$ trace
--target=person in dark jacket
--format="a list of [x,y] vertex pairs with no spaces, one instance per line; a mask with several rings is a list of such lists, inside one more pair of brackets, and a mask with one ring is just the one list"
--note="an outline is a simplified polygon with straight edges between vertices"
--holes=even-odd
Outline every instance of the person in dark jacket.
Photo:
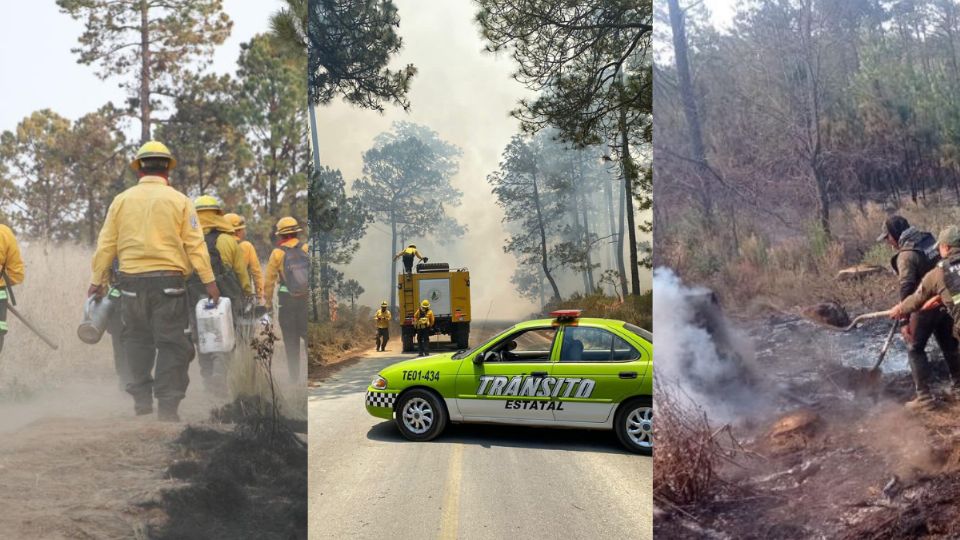
[[[954,321],[947,309],[940,305],[932,309],[909,312],[908,322],[903,329],[904,338],[908,346],[908,356],[917,396],[905,405],[912,409],[932,408],[935,404],[929,386],[930,368],[925,348],[931,336],[935,338],[954,381],[960,381],[960,344],[953,332]],[[940,259],[940,253],[936,239],[929,233],[911,226],[903,216],[895,215],[886,220],[883,233],[877,240],[884,240],[898,252],[891,259],[891,264],[899,279],[899,298],[902,302],[917,290],[924,276],[935,268]],[[960,394],[956,389],[951,394]]]

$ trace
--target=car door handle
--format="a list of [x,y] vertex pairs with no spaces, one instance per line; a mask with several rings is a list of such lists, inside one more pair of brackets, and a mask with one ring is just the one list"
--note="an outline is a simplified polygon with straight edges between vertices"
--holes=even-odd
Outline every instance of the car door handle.
[[539,378],[543,378],[547,377],[548,373],[545,371],[534,371],[536,372],[531,372],[530,376],[532,377]]
[[620,372],[619,377],[619,378],[624,379],[637,379],[639,373],[635,372]]

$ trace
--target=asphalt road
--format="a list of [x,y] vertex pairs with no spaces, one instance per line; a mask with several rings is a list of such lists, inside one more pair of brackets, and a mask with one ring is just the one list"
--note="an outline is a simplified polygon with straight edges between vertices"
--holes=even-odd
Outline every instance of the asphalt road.
[[411,443],[402,438],[392,422],[370,417],[364,409],[365,389],[380,368],[412,356],[399,354],[399,344],[395,340],[385,353],[370,352],[309,392],[309,535],[310,539],[333,538],[405,539],[578,538],[648,539],[652,537],[652,458],[625,453],[611,432],[472,425],[453,425],[435,442]]

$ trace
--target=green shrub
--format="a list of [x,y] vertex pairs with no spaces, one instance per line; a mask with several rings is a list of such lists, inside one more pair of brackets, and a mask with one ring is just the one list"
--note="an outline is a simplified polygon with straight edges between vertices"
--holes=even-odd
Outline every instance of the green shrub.
[[891,252],[890,248],[885,244],[878,243],[870,247],[864,255],[861,262],[866,265],[872,265],[886,267],[889,263]]

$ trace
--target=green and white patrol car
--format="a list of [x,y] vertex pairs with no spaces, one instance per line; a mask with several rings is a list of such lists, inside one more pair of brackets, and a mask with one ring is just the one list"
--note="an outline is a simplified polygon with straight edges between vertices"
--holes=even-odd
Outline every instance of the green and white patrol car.
[[549,314],[553,319],[527,321],[507,329],[483,344],[472,349],[400,362],[381,371],[369,386],[366,396],[366,409],[372,416],[394,420],[401,433],[410,440],[429,441],[440,435],[448,423],[485,423],[613,430],[626,448],[637,453],[651,454],[653,448],[652,367],[652,333],[631,324],[610,319],[580,318],[579,310],[562,310]]

